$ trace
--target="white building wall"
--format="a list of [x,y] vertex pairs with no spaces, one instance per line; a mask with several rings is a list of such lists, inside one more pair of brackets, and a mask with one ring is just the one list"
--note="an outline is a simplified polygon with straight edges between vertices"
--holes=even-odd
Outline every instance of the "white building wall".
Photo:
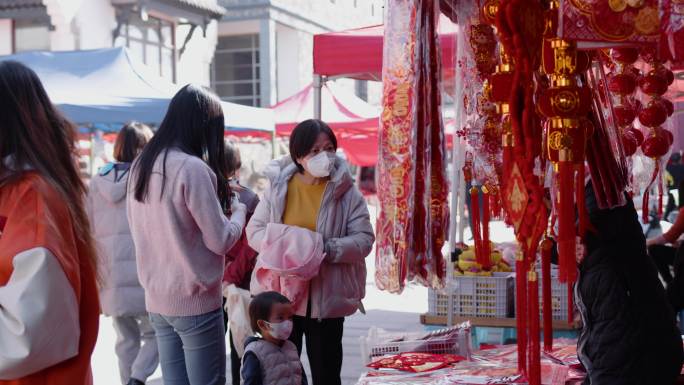
[[276,54],[277,100],[280,101],[296,93],[301,89],[299,73],[300,73],[300,47],[299,40],[300,42],[299,31],[280,24],[276,25]]
[[0,19],[0,55],[7,55],[12,54],[12,20],[8,19]]
[[[210,67],[213,59],[217,41],[217,34],[218,24],[215,20],[208,25],[205,38],[201,27],[197,27],[183,54],[181,55],[177,64],[177,83],[181,85],[192,83],[210,87]],[[192,27],[185,25],[177,27],[176,34],[176,44],[179,51]]]
[[94,49],[108,47],[112,47],[112,34],[116,24],[115,9],[108,0],[87,0],[82,3],[76,15],[76,27],[73,32],[76,34],[78,49]]

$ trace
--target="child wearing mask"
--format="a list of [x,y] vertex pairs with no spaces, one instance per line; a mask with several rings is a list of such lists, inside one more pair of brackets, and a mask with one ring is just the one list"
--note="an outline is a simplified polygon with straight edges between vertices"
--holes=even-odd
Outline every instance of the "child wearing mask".
[[242,373],[243,385],[307,385],[307,378],[302,366],[296,346],[289,340],[293,325],[292,318],[294,313],[291,302],[284,296],[279,293],[270,291],[262,293],[254,297],[249,307],[250,318],[253,330],[257,331],[260,337],[251,337],[246,341],[241,374]]

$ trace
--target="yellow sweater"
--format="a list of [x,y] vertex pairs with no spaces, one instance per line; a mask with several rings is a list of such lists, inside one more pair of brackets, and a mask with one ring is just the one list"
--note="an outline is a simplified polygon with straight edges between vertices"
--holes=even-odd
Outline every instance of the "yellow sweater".
[[283,217],[283,224],[305,228],[315,232],[316,230],[318,214],[327,183],[328,182],[314,185],[309,185],[301,181],[297,175],[294,175],[288,183],[288,188],[285,211]]

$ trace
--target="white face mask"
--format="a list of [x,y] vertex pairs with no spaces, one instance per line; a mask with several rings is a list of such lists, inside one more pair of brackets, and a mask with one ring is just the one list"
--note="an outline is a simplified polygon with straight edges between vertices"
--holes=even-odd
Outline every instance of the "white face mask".
[[332,170],[334,164],[333,160],[334,154],[326,151],[322,151],[316,155],[306,160],[306,168],[309,173],[313,176],[319,178],[323,178],[329,176]]
[[290,337],[293,327],[293,322],[290,320],[286,320],[279,323],[272,323],[266,322],[270,329],[271,336],[279,340],[286,340]]

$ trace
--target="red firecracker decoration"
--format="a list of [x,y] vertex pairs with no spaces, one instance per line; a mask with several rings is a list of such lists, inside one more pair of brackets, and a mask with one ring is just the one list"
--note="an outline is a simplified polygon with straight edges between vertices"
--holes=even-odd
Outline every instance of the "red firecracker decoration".
[[669,86],[674,80],[674,73],[658,61],[653,53],[653,49],[649,47],[644,49],[641,53],[642,58],[651,65],[652,69],[639,79],[638,83],[642,92],[651,98],[646,105],[638,114],[638,118],[641,124],[649,128],[649,133],[641,145],[643,153],[654,160],[655,166],[651,179],[643,195],[642,210],[642,221],[647,224],[649,220],[649,206],[650,190],[655,182],[659,180],[658,212],[658,216],[662,216],[662,203],[663,199],[662,182],[662,176],[660,164],[660,159],[668,153],[673,141],[672,133],[661,127],[674,112],[674,107],[672,102],[663,97]]

